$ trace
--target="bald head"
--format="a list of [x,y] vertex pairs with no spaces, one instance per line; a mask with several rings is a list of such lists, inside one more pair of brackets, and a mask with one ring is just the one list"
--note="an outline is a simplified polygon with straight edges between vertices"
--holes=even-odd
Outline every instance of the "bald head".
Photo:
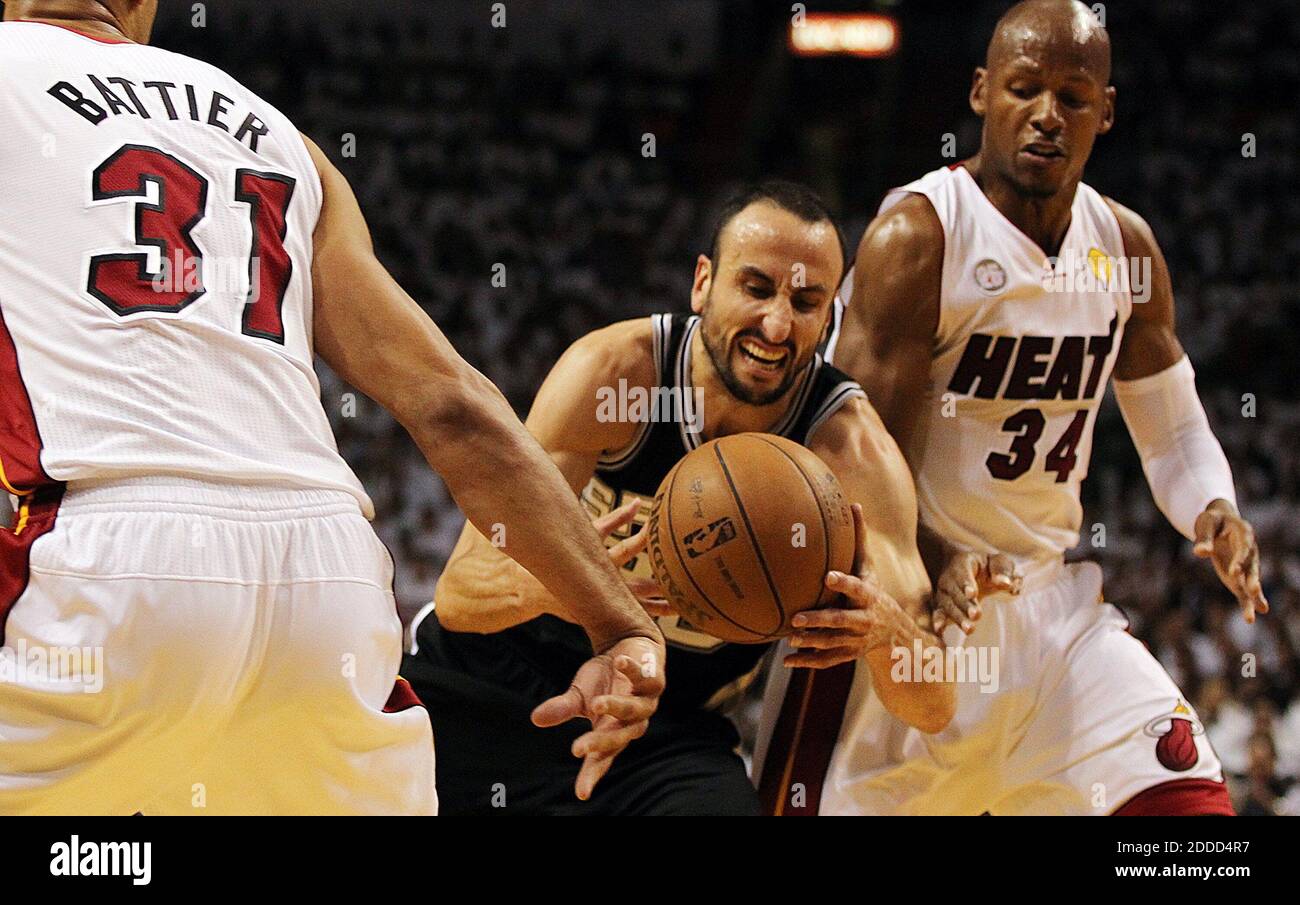
[[1020,59],[1040,60],[1045,63],[1059,63],[1085,70],[1103,86],[1109,83],[1111,59],[1110,42],[1106,31],[1090,8],[1078,0],[1023,0],[1009,9],[997,23],[986,53],[986,67],[991,71]]
[[987,50],[986,66],[976,67],[970,99],[972,110],[984,120],[980,151],[975,164],[985,179],[996,177],[1019,195],[1029,198],[1072,198],[1096,138],[1110,130],[1114,120],[1116,90],[1109,84],[1111,55],[1108,35],[1089,7],[1076,0],[1023,0],[1009,9],[998,22]]

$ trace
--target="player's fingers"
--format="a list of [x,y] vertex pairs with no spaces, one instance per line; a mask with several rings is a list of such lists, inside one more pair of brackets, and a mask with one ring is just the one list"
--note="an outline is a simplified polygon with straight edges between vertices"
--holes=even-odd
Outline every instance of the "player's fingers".
[[597,716],[610,716],[624,723],[638,721],[648,720],[657,708],[657,699],[630,695],[601,695],[592,701],[592,712]]
[[1009,556],[999,553],[989,557],[988,562],[988,583],[992,590],[1013,594],[1018,594],[1024,581],[1014,560]]
[[633,695],[657,701],[658,696],[664,690],[663,665],[660,651],[654,650],[643,651],[639,663],[626,655],[618,655],[614,661],[615,668],[625,676],[631,684]]
[[[1266,614],[1270,611],[1270,606],[1263,594],[1262,589],[1256,582],[1255,589],[1250,598],[1249,606],[1253,614],[1261,615]],[[1249,620],[1253,622],[1253,618]]]
[[795,653],[787,656],[783,659],[783,665],[792,668],[805,668],[820,669],[829,668],[844,663],[856,660],[860,652],[858,648],[835,648],[837,649]]
[[934,634],[938,635],[942,633],[944,627],[947,623],[947,619],[942,609],[937,607],[930,613],[930,629]]
[[609,548],[608,553],[610,559],[616,567],[621,567],[635,558],[645,549],[648,541],[648,534],[644,528],[628,538],[622,540]]
[[978,592],[980,564],[977,557],[972,554],[962,554],[954,559],[941,575],[937,584],[942,589],[947,590],[952,596],[973,600]]
[[[827,572],[825,580],[826,587],[843,595],[851,606],[862,609],[885,604],[886,593],[872,580],[835,571]],[[811,613],[807,611],[799,616],[807,616]],[[797,616],[794,624],[799,625]],[[832,609],[822,612],[833,612]]]
[[551,698],[541,703],[532,711],[531,718],[534,725],[544,728],[558,725],[585,714],[585,704],[583,692],[575,685],[571,685],[565,693]]
[[1223,534],[1224,545],[1222,559],[1226,561],[1225,571],[1231,576],[1240,580],[1244,575],[1245,567],[1249,558],[1253,554],[1254,548],[1253,539],[1243,529],[1231,528]]
[[[973,601],[968,599],[941,592],[935,598],[937,605],[935,612],[943,615],[943,624],[950,622],[961,627],[962,631],[968,634],[973,630],[973,624],[974,616],[979,612]],[[940,624],[936,629],[941,632],[944,626]]]
[[649,597],[642,597],[638,596],[643,607],[650,616],[654,618],[666,617],[674,615],[675,611],[667,601],[661,598]]
[[658,582],[653,578],[641,576],[625,575],[624,580],[630,591],[639,599],[663,599],[663,592]]
[[1256,608],[1253,600],[1244,596],[1238,598],[1238,603],[1245,621],[1249,624],[1254,624],[1256,617]]
[[585,801],[589,800],[596,786],[608,771],[613,762],[613,756],[598,756],[594,755],[584,758],[575,783],[575,794],[579,800]]
[[860,652],[870,639],[869,627],[863,631],[847,630],[829,630],[798,632],[790,636],[790,645],[800,652],[815,650],[831,650],[839,648],[854,648]]
[[1204,511],[1198,515],[1194,525],[1194,542],[1193,551],[1196,556],[1202,558],[1208,558],[1214,555],[1214,539],[1218,533],[1222,518],[1218,513]]
[[631,523],[640,509],[641,502],[638,498],[634,498],[620,507],[593,520],[593,525],[601,536],[607,536],[613,532]]
[[854,630],[874,624],[872,616],[867,610],[855,609],[828,608],[800,612],[792,620],[792,625],[797,629],[845,629]]
[[617,728],[595,729],[580,736],[573,744],[571,749],[574,756],[586,758],[592,755],[602,756],[613,756],[625,748],[628,744],[644,735],[648,727],[648,721],[643,720],[629,725],[614,724]]
[[975,579],[959,578],[956,574],[946,573],[938,581],[935,596],[938,607],[948,619],[959,624],[976,618],[978,613],[977,589]]
[[1263,594],[1259,570],[1259,556],[1257,548],[1253,553],[1247,568],[1246,579],[1246,591],[1249,596],[1253,610],[1263,615],[1269,611],[1269,605]]
[[1248,623],[1253,623],[1256,615],[1268,613],[1269,606],[1263,594],[1259,573],[1259,564],[1258,549],[1252,545],[1250,552],[1240,570],[1239,579],[1239,588],[1234,590],[1242,609],[1243,615]]

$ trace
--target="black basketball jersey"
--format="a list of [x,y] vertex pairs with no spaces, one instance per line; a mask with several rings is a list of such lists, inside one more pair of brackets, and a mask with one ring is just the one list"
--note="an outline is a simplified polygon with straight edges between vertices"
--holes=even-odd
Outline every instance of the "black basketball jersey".
[[[581,493],[582,503],[594,517],[609,512],[636,496],[643,502],[635,523],[608,539],[611,545],[641,529],[661,480],[682,457],[704,443],[698,393],[691,381],[691,344],[701,322],[697,315],[652,315],[656,383],[646,396],[621,388],[622,397],[608,402],[621,407],[621,414],[645,415],[638,432],[626,447],[600,457],[595,474]],[[580,664],[591,655],[588,639],[580,627],[551,616],[543,616],[493,635],[463,635],[442,630],[425,632],[430,618],[416,632],[422,653],[428,644],[438,649],[430,656],[453,656],[461,668],[525,692],[535,702],[564,690]],[[660,714],[704,706],[751,673],[770,645],[726,643],[699,631],[677,615],[657,620],[668,644],[667,688],[660,704]],[[790,408],[769,431],[806,445],[817,429],[852,397],[866,397],[860,386],[817,355],[796,381]],[[641,575],[651,575],[647,554],[643,553],[624,567]],[[538,672],[538,684],[528,689],[518,688],[530,668]]]

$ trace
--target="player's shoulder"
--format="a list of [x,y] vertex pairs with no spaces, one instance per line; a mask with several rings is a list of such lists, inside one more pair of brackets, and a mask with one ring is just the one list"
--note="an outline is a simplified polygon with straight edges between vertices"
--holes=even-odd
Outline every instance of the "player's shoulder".
[[875,218],[868,226],[859,246],[855,260],[853,299],[845,322],[848,326],[857,318],[866,318],[877,343],[884,337],[933,330],[937,322],[945,256],[945,231],[932,203],[925,195],[909,193]]
[[586,375],[595,383],[615,382],[621,378],[632,384],[651,386],[656,378],[654,331],[654,320],[651,316],[616,322],[590,332],[577,339],[566,351],[557,366]]
[[1126,256],[1141,256],[1150,254],[1158,245],[1153,231],[1148,222],[1140,214],[1111,197],[1098,193],[1101,199],[1115,216],[1125,248]]
[[877,257],[902,258],[917,262],[942,260],[945,237],[943,225],[931,201],[924,194],[909,192],[871,221],[859,245],[859,258]]
[[897,461],[904,462],[901,452],[873,406],[865,395],[857,395],[846,400],[818,429],[809,442],[814,451],[821,449],[843,452],[850,451],[865,465],[877,466]]

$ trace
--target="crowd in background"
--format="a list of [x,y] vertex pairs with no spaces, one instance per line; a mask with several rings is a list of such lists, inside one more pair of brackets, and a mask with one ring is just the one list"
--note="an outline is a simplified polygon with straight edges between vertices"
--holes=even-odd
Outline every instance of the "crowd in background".
[[[631,63],[627,48],[552,34],[541,52],[523,53],[487,27],[418,20],[214,17],[202,31],[179,23],[164,26],[158,42],[225,67],[283,109],[338,162],[357,190],[383,260],[468,359],[496,382],[522,415],[546,372],[569,341],[610,321],[683,307],[718,185],[702,183],[693,161],[726,156],[716,136],[746,131],[719,129],[711,119],[743,99],[716,96],[729,65],[659,23]],[[1108,593],[1193,702],[1222,760],[1243,813],[1300,813],[1300,410],[1293,365],[1300,338],[1294,292],[1300,274],[1300,164],[1297,159],[1300,21],[1274,2],[1225,10],[1208,0],[1114,8],[1119,120],[1114,136],[1103,140],[1088,181],[1147,217],[1166,254],[1175,283],[1179,335],[1193,362],[1210,419],[1233,465],[1242,507],[1259,532],[1264,583],[1274,613],[1248,626],[1214,575],[1155,509],[1117,409],[1109,400],[1096,430],[1079,555],[1101,560]],[[378,531],[394,554],[399,601],[407,615],[428,600],[464,519],[393,419],[320,366],[322,395],[344,453],[376,501]],[[1002,3],[972,4],[967,57],[977,61]],[[942,163],[928,134],[911,149],[902,135],[894,150],[914,176]],[[695,4],[706,36],[739,7],[731,1]],[[969,118],[954,127],[967,154],[978,144],[978,125]],[[959,58],[934,67],[962,88],[970,72]],[[910,72],[904,60],[904,84],[942,84],[934,73]],[[853,163],[831,159],[807,164],[809,172]],[[867,216],[855,209],[844,220],[860,233]]]

